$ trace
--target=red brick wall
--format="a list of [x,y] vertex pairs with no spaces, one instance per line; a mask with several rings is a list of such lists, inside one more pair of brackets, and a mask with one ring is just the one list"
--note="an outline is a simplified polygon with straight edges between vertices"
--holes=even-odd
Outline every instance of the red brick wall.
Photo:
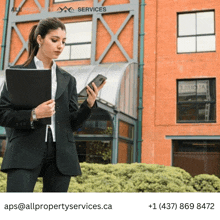
[[2,43],[3,34],[4,26],[4,20],[2,20],[6,17],[5,16],[6,0],[2,0],[1,3],[0,18],[0,59],[1,59]]
[[[220,111],[218,91],[219,89],[218,77],[219,73],[219,42],[218,38],[220,17],[220,6],[218,0],[203,1],[191,0],[148,0],[145,9],[145,34],[144,74],[143,127],[142,162],[147,163],[154,163],[167,165],[171,165],[171,159],[172,151],[171,140],[164,139],[166,135],[220,135],[220,129],[218,117]],[[216,77],[216,97],[217,123],[190,123],[182,124],[176,122],[177,83],[177,79],[190,78],[208,78],[211,77]],[[216,43],[216,52],[206,53],[177,54],[177,12],[185,12],[207,10],[208,9],[215,9]]]

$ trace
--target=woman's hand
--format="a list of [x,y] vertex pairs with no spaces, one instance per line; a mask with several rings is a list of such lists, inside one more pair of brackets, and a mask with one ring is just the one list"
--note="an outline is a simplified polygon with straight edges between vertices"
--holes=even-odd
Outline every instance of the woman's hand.
[[55,101],[51,99],[51,100],[46,101],[39,105],[35,108],[35,112],[37,119],[43,118],[50,117],[54,114],[55,114]]
[[94,89],[95,90],[91,89],[87,84],[87,92],[88,96],[87,101],[90,108],[92,108],[93,104],[94,105],[96,98],[98,95],[98,93],[103,87],[106,83],[106,80],[97,88],[94,82],[93,81],[92,85]]

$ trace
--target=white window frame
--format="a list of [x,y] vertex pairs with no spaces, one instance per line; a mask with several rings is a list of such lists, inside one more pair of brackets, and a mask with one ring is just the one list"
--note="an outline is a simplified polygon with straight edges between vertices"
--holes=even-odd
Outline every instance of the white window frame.
[[[81,22],[65,23],[67,33],[66,36],[66,42],[65,47],[62,53],[57,60],[58,61],[78,60],[91,59],[91,51],[92,31],[92,21],[83,21]],[[78,31],[73,31],[76,30]]]
[[[208,10],[204,11],[200,11],[179,13],[177,15],[177,52],[178,54],[187,53],[192,53],[211,52],[215,52],[216,50],[216,46],[215,25],[215,10]],[[202,18],[207,15],[213,16],[213,18],[212,25],[207,24],[206,27],[207,30],[204,31],[202,27],[204,21],[208,21]],[[186,15],[184,21],[188,23],[181,23],[181,15],[184,19],[184,15]]]
[[53,3],[57,4],[55,3],[61,3],[70,2],[81,1],[79,0],[53,0]]

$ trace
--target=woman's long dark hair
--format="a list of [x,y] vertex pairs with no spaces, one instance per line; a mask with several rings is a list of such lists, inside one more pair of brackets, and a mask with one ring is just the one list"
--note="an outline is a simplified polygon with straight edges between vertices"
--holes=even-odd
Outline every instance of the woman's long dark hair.
[[38,23],[38,25],[33,26],[29,35],[28,50],[28,58],[23,65],[26,66],[28,66],[34,57],[37,53],[39,48],[39,46],[37,42],[37,36],[39,35],[44,39],[47,34],[52,30],[56,30],[56,29],[60,28],[65,31],[66,31],[65,25],[57,18],[47,18],[42,20]]

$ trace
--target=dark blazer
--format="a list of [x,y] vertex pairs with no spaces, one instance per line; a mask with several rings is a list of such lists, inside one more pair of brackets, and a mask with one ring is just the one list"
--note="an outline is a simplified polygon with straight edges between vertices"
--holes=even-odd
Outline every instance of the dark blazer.
[[[46,150],[45,138],[46,126],[40,120],[34,123],[35,129],[32,129],[30,124],[31,110],[15,110],[10,102],[10,98],[5,84],[1,94],[0,103],[0,126],[6,127],[6,135],[8,140],[7,142],[6,151],[3,160],[1,171],[5,172],[9,169],[16,168],[33,169],[40,165]],[[91,111],[87,104],[86,99],[78,109],[78,103],[75,78],[61,68],[57,66],[56,70],[57,78],[57,88],[55,102],[56,102],[55,109],[56,151],[56,160],[57,166],[60,172],[66,175],[76,176],[81,174],[81,171],[78,159],[73,132],[79,128],[85,120],[89,118]],[[19,65],[13,67],[20,68],[36,68],[34,60],[26,67]],[[94,108],[98,105],[95,103]]]

